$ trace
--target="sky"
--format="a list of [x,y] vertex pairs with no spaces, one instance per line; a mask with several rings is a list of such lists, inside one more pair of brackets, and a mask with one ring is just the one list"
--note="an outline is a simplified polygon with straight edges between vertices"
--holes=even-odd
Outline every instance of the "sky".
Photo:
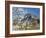
[[[18,15],[16,11],[16,9],[20,11],[23,11],[23,13],[21,12],[21,15],[23,15],[23,13],[25,14],[29,13],[29,14],[32,14],[38,16],[40,15],[40,8],[23,8],[23,7],[14,7],[12,8],[13,19],[15,17],[15,15]],[[17,8],[18,8],[18,9]],[[19,13],[19,12],[18,12]]]
[[[37,16],[41,15],[40,14],[40,9],[38,8],[24,8],[25,13],[29,13],[33,14]],[[26,12],[26,11],[27,11],[28,12]]]

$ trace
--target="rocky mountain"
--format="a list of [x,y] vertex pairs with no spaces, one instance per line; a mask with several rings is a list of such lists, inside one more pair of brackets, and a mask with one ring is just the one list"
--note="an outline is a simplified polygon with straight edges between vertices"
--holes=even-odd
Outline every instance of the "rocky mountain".
[[39,21],[38,17],[32,14],[25,14],[23,19],[20,21],[24,23],[25,22],[32,22],[34,20],[38,21],[39,23]]

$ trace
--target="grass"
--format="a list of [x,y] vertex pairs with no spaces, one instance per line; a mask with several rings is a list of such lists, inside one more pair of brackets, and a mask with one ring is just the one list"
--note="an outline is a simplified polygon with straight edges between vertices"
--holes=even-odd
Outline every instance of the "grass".
[[16,30],[36,30],[40,29],[40,24],[34,25],[31,23],[32,24],[24,23],[21,23],[17,24],[12,26],[14,26],[13,29]]

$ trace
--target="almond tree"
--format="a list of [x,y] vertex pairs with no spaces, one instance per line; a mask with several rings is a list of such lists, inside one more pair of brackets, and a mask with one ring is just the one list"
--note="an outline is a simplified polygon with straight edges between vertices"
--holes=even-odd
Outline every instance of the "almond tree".
[[[23,16],[21,15],[24,15],[24,10],[21,8],[16,8],[15,12],[16,14],[14,21],[14,24],[16,24],[19,26],[17,29],[22,28],[21,19]],[[18,23],[16,23],[16,22],[17,22]]]

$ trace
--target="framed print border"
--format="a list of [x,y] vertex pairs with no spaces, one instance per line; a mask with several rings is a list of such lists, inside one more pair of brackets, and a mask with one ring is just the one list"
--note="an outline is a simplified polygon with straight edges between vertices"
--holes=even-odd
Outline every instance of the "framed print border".
[[[43,3],[31,2],[26,2],[14,1],[5,1],[5,37],[14,37],[23,36],[27,36],[40,35],[44,35],[45,33],[45,4]],[[42,18],[43,16],[42,21],[43,21],[42,26],[42,32],[40,33],[29,33],[17,34],[10,34],[10,4],[16,4],[29,5],[33,5],[42,6],[43,9],[42,10],[43,15]]]

